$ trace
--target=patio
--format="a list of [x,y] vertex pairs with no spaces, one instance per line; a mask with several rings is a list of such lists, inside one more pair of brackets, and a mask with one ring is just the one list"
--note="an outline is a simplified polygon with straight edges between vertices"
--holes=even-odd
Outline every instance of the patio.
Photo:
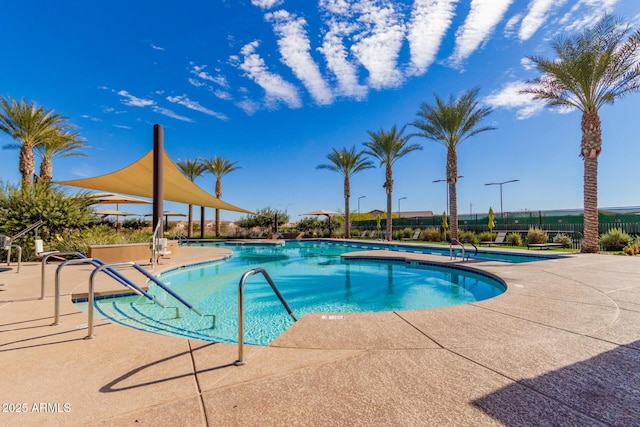
[[[510,288],[504,295],[482,302],[447,308],[374,314],[306,315],[268,347],[245,346],[248,364],[236,367],[237,345],[208,343],[146,333],[101,321],[96,322],[96,339],[85,340],[87,315],[77,311],[69,299],[73,292],[86,292],[90,269],[83,266],[68,267],[62,275],[62,325],[50,326],[53,319],[53,279],[57,264],[48,265],[46,300],[40,300],[40,263],[23,263],[19,275],[13,270],[0,272],[1,425],[40,426],[115,426],[140,423],[153,426],[308,425],[362,426],[431,425],[471,426],[482,425],[640,425],[640,257],[574,254],[562,259],[520,264],[477,262],[472,265],[502,277]],[[181,246],[179,254],[163,261],[154,271],[225,256],[226,249]],[[407,257],[453,262],[444,257],[403,253]],[[101,280],[98,286],[105,290],[114,284]]]

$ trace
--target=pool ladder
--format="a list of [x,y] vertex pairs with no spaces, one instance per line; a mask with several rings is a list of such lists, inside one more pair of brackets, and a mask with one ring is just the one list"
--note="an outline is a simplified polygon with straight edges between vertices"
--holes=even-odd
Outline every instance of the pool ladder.
[[297,320],[291,309],[280,292],[272,279],[265,269],[261,268],[255,268],[244,273],[240,280],[238,290],[238,359],[233,363],[236,365],[243,365],[247,363],[244,357],[244,325],[243,294],[243,290],[245,282],[248,277],[259,273],[263,275],[278,298],[295,323]]
[[470,243],[475,249],[474,256],[477,255],[477,246],[472,242],[465,238],[463,242],[461,242],[454,238],[450,239],[450,259],[457,258],[457,253],[454,253],[453,247],[454,243],[455,245],[459,245],[462,249],[461,248],[462,261],[469,260],[469,256],[468,254],[465,258],[465,250],[464,243]]

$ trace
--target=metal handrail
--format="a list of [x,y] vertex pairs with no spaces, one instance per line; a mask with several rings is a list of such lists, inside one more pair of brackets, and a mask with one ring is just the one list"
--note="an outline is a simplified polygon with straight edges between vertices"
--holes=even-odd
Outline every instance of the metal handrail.
[[160,228],[163,223],[161,218],[155,228],[151,239],[151,260],[152,268],[154,268],[156,263],[156,249],[157,241],[156,243],[158,233]]
[[249,276],[261,273],[265,278],[284,307],[295,323],[297,319],[289,306],[273,281],[264,268],[255,268],[244,273],[239,282],[238,295],[238,359],[233,363],[236,365],[242,365],[246,364],[246,360],[244,358],[244,326],[243,293],[244,283]]
[[467,238],[466,237],[463,241],[463,243],[468,243],[474,247],[475,249],[474,255],[472,256],[476,256],[477,254],[478,249],[476,245],[472,241]]
[[[61,271],[66,265],[81,264],[90,264],[97,268],[107,265],[103,261],[97,258],[86,258],[79,253],[75,253],[81,255],[81,257],[67,260],[61,263],[56,269],[55,286],[55,298],[54,321],[50,326],[54,326],[60,324],[59,318],[60,306],[60,283]],[[113,278],[118,281],[123,285],[130,288],[137,294],[145,297],[165,309],[165,306],[156,300],[154,296],[148,293],[122,276],[114,270],[110,271],[108,268],[106,272]]]
[[43,221],[40,219],[26,228],[19,232],[15,235],[11,237],[11,241],[13,241],[26,234],[32,230],[39,227],[43,224]]
[[11,252],[11,248],[18,248],[17,267],[16,273],[19,273],[21,264],[22,256],[22,247],[19,245],[11,243],[9,243],[2,248],[0,249],[5,249],[7,252],[7,266],[10,266]]
[[464,258],[465,250],[464,246],[461,242],[454,238],[451,238],[450,241],[450,259],[453,259],[453,251],[452,247],[454,243],[462,247],[462,259],[464,262]]

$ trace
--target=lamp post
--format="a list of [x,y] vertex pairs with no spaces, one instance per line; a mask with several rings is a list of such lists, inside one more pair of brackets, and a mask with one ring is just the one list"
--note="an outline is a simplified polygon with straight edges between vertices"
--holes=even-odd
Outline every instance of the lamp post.
[[366,196],[366,195],[364,196],[359,196],[357,200],[358,202],[358,214],[360,214],[360,199],[365,198]]
[[503,222],[503,226],[504,224],[506,229],[506,227],[503,209],[503,199],[502,186],[505,184],[519,181],[519,179],[515,179],[511,180],[501,182],[487,183],[486,182],[485,186],[498,185],[500,186],[500,212]]
[[[449,187],[447,179],[441,179],[432,181],[433,183],[446,182],[447,182],[446,189],[446,212],[448,216],[449,214]],[[464,176],[457,176],[457,179],[464,178]]]
[[406,197],[402,197],[398,199],[398,209],[399,219],[401,216],[400,201],[408,198]]

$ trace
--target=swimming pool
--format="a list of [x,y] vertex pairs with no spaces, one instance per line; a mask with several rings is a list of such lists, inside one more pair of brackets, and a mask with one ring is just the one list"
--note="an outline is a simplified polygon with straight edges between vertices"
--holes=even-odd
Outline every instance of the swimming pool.
[[[216,316],[213,329],[211,317],[201,317],[181,308],[179,318],[175,319],[175,309],[164,309],[138,296],[126,296],[96,300],[96,309],[112,322],[148,331],[209,341],[237,342],[237,296],[239,280],[243,273],[257,267],[265,268],[298,318],[309,312],[344,313],[355,312],[377,312],[421,309],[463,304],[491,298],[504,292],[506,288],[501,280],[488,274],[458,266],[444,266],[432,262],[387,260],[342,260],[342,254],[363,249],[352,246],[338,245],[326,242],[314,241],[310,242],[289,242],[285,245],[250,245],[232,246],[233,256],[229,259],[178,268],[162,274],[160,279],[205,314]],[[245,343],[267,345],[294,323],[262,276],[249,276],[244,287],[245,311]],[[179,306],[169,295],[152,284],[150,290],[164,306]]]

